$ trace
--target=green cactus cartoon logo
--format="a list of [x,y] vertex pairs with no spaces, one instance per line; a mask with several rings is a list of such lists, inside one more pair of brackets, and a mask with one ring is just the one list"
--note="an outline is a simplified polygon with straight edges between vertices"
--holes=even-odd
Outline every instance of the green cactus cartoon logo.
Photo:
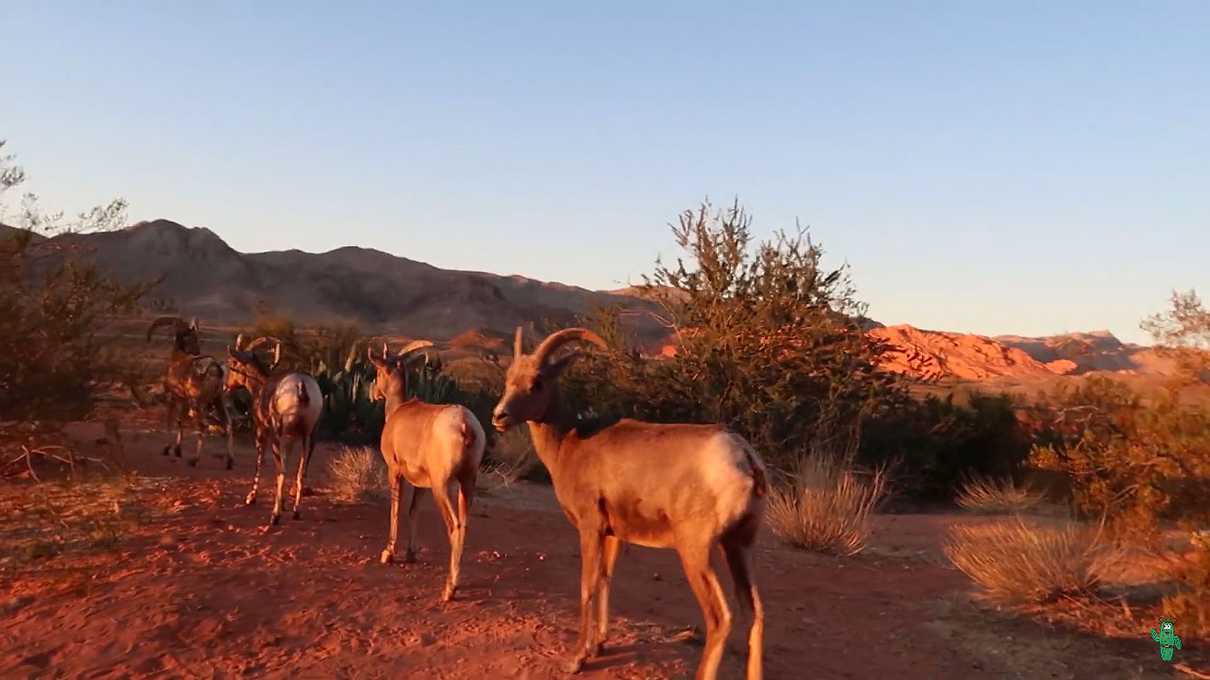
[[1175,634],[1173,621],[1166,619],[1161,619],[1158,632],[1153,628],[1150,632],[1151,638],[1160,645],[1159,653],[1162,660],[1166,662],[1171,662],[1174,655],[1174,650],[1180,650],[1182,645],[1180,637]]

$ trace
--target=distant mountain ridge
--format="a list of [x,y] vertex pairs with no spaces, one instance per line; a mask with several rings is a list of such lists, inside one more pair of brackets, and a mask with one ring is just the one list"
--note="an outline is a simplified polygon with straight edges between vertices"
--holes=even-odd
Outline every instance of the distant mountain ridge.
[[[547,321],[566,322],[597,307],[617,304],[636,311],[651,309],[651,303],[632,297],[525,278],[470,271],[444,270],[428,264],[368,248],[344,247],[323,253],[309,253],[297,250],[244,253],[234,250],[214,232],[204,227],[189,228],[166,219],[138,223],[118,231],[56,236],[76,246],[107,273],[125,282],[163,278],[151,297],[169,302],[183,315],[196,316],[208,323],[244,324],[253,321],[259,309],[268,309],[302,323],[353,322],[371,331],[447,339],[472,328],[510,334],[517,325],[538,325]],[[655,331],[656,323],[642,314],[628,316],[642,338]]]
[[[463,334],[466,343],[475,337],[492,337],[505,342],[517,325],[540,326],[549,321],[566,323],[601,306],[618,305],[632,312],[624,317],[645,348],[669,353],[667,332],[649,313],[658,307],[650,292],[635,286],[613,291],[597,291],[518,276],[443,269],[374,249],[348,246],[318,254],[294,250],[241,254],[206,227],[189,228],[168,220],[153,220],[111,232],[54,237],[76,247],[113,276],[128,283],[163,278],[151,297],[170,302],[181,315],[198,317],[206,324],[242,325],[254,321],[259,309],[271,310],[303,324],[355,323],[366,331],[447,340]],[[862,318],[863,327],[890,346],[882,367],[926,382],[998,380],[1004,378],[1038,379],[1095,372],[1166,374],[1173,370],[1172,362],[1151,349],[1121,342],[1106,330],[1036,338],[1016,336],[986,336],[919,329],[909,325],[888,326]],[[13,230],[0,224],[0,238]]]

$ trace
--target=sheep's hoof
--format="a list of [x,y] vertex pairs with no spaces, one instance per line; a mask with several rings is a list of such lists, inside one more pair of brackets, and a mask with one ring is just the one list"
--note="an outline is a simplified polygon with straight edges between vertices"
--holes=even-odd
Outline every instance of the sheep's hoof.
[[384,549],[380,556],[380,563],[385,565],[394,562],[394,552],[388,549]]
[[417,562],[417,553],[413,550],[410,549],[405,552],[403,559],[403,562],[407,564],[412,564]]
[[604,655],[606,651],[606,646],[604,641],[597,643],[593,649],[592,657],[596,658]]
[[175,456],[179,458],[182,457],[182,451],[180,446],[176,444],[173,448],[173,449]]
[[453,601],[456,589],[456,586],[447,585],[443,591],[442,598],[442,602],[448,602]]
[[171,447],[169,446],[164,446],[162,450],[162,455],[167,457],[170,453]]
[[233,468],[233,459],[227,459],[226,462],[226,470],[232,470]]
[[299,511],[295,509],[292,516],[294,520],[300,520],[301,516]]
[[567,674],[576,674],[580,673],[586,660],[586,655],[582,654],[578,654],[571,660],[565,664],[564,669]]
[[190,467],[197,467],[199,460],[198,458],[192,458],[187,460],[187,465]]
[[280,514],[273,514],[271,518],[270,525],[275,526],[279,525],[280,521]]

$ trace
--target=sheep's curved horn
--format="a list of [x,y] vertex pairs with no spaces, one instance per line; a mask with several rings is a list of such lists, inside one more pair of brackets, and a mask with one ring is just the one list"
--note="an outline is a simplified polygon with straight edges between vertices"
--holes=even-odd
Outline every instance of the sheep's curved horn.
[[248,352],[252,352],[264,345],[271,343],[277,343],[280,347],[281,341],[275,337],[271,336],[261,336],[252,341],[244,350]]
[[523,327],[519,325],[516,329],[514,337],[514,359],[519,358],[523,353]]
[[160,316],[152,322],[147,331],[147,341],[150,341],[155,330],[164,325],[174,325],[177,331],[185,327],[185,323],[180,317],[174,316]]
[[426,340],[415,340],[402,348],[394,357],[399,360],[421,349],[432,347],[435,345],[430,341]]
[[277,340],[274,348],[272,369],[276,369],[280,362],[281,358],[281,341]]
[[608,345],[599,335],[585,328],[570,328],[558,331],[548,336],[543,341],[533,353],[536,360],[539,364],[544,364],[555,351],[567,342],[576,341],[583,341],[588,342],[604,350],[608,350]]
[[388,344],[384,339],[382,346],[382,359],[384,362],[389,361],[389,351]]
[[243,334],[239,333],[236,338],[234,346],[236,350],[241,350],[243,341]]

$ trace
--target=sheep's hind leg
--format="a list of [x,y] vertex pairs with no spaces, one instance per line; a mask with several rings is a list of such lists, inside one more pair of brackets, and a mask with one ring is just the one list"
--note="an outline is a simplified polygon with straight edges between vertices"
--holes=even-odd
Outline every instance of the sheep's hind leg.
[[312,454],[314,449],[314,440],[312,435],[308,435],[303,439],[300,453],[299,464],[295,488],[295,496],[293,510],[293,519],[297,520],[301,518],[299,509],[303,492],[305,475]]
[[380,556],[380,563],[385,564],[393,562],[397,543],[399,514],[399,506],[402,478],[395,470],[389,468],[388,473],[389,477],[388,481],[391,496],[389,510],[390,516],[388,542]]
[[405,486],[411,489],[407,520],[407,544],[405,550],[404,563],[414,563],[417,559],[416,547],[417,545],[416,536],[418,523],[417,518],[421,499],[424,495],[425,489],[421,487],[417,487],[404,481]]
[[264,438],[257,432],[255,442],[256,452],[255,469],[253,481],[251,489],[245,499],[245,505],[250,506],[254,504],[257,496],[263,461],[266,443]]
[[285,481],[285,465],[288,460],[289,448],[293,444],[292,440],[284,445],[277,437],[272,446],[276,469],[276,492],[271,516],[270,525],[277,525],[280,521],[281,512]]

